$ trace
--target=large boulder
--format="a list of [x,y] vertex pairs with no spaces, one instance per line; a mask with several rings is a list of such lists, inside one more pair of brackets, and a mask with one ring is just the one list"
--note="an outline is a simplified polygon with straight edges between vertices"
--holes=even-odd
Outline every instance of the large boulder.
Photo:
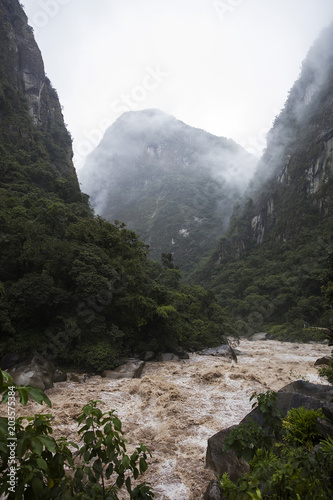
[[151,361],[156,358],[154,357],[156,356],[154,352],[152,351],[146,351],[143,356],[142,359],[142,360],[146,362]]
[[140,360],[135,359],[133,360],[129,360],[124,364],[118,367],[114,370],[106,370],[102,373],[102,377],[107,378],[113,379],[132,378],[140,378],[142,374],[143,369],[145,365],[145,362]]
[[[333,403],[325,405],[325,401],[331,401],[333,390],[330,386],[323,386],[301,381],[296,381],[282,388],[277,394],[276,406],[281,412],[283,416],[286,416],[289,410],[293,408],[305,407],[307,409],[318,409],[323,407],[323,412],[333,419]],[[221,477],[224,472],[227,472],[232,480],[234,481],[245,474],[249,470],[249,466],[244,459],[238,459],[236,455],[230,449],[226,452],[222,452],[226,437],[230,431],[239,426],[234,425],[217,433],[208,440],[208,444],[206,456],[206,467],[211,470]],[[241,424],[254,420],[261,428],[264,424],[263,415],[257,407],[249,413],[240,423]],[[331,428],[331,424],[321,420],[318,424],[318,428],[323,436],[329,435]],[[215,488],[211,494],[215,494]],[[287,392],[289,388],[291,391]]]
[[232,481],[236,481],[240,477],[249,471],[249,465],[243,458],[239,459],[233,451],[229,450],[225,452],[222,451],[226,438],[231,430],[232,430],[238,426],[234,425],[217,433],[208,439],[208,445],[206,455],[206,468],[214,472],[221,477],[225,472],[228,473]]
[[[276,406],[281,412],[284,418],[290,409],[295,408],[303,407],[307,409],[313,409],[317,410],[323,406],[323,403],[318,399],[307,396],[302,394],[286,392],[277,392]],[[259,408],[256,408],[243,418],[240,424],[248,422],[251,420],[255,421],[259,426],[263,426],[264,420]]]
[[184,359],[189,359],[190,357],[188,353],[189,352],[184,351],[183,349],[179,347],[179,348],[175,350],[175,354],[181,359],[186,360]]
[[53,382],[55,383],[60,382],[67,381],[67,373],[62,371],[58,369],[54,371],[53,378]]
[[45,390],[53,387],[53,369],[50,363],[40,356],[36,355],[28,360],[22,362],[8,370],[16,385],[30,386]]
[[8,353],[1,359],[0,364],[0,368],[3,370],[7,370],[12,367],[19,363],[20,359],[20,355],[19,355],[15,353]]
[[325,365],[329,366],[332,358],[329,356],[325,356],[316,360],[316,363],[315,361],[314,366],[318,366]]
[[237,362],[237,357],[235,351],[231,346],[227,345],[221,345],[216,347],[204,349],[198,352],[198,354],[203,355],[208,355],[212,356],[225,357],[232,360]]
[[324,385],[307,382],[303,380],[297,380],[281,388],[278,392],[285,392],[302,394],[310,397],[318,399],[324,402],[333,402],[333,387],[328,385]]

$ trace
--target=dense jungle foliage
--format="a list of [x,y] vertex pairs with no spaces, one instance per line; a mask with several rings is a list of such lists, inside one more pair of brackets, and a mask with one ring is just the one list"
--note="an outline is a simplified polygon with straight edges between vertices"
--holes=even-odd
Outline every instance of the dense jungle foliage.
[[[49,128],[35,128],[28,112],[28,103],[23,93],[3,81],[1,85],[0,178],[0,355],[9,351],[24,354],[36,351],[59,363],[96,371],[112,368],[124,355],[149,349],[156,351],[198,348],[223,342],[226,335],[233,332],[222,309],[215,301],[213,294],[199,287],[180,285],[180,272],[175,268],[170,255],[164,255],[161,263],[148,260],[148,247],[140,242],[136,234],[121,223],[114,225],[93,215],[86,196],[80,193],[74,170],[68,163],[71,140],[61,120],[51,123]],[[55,100],[57,94],[50,88]]]
[[191,275],[191,279],[211,287],[218,299],[234,316],[237,330],[246,333],[265,330],[275,337],[287,340],[306,340],[320,338],[320,331],[312,327],[330,328],[333,323],[332,309],[321,289],[323,280],[328,268],[328,258],[333,249],[332,232],[333,201],[332,146],[333,127],[332,94],[333,58],[332,54],[333,26],[329,26],[313,46],[303,64],[301,74],[291,90],[284,108],[278,116],[267,138],[267,146],[252,182],[241,203],[236,204],[228,231],[220,240],[219,248],[201,263]]

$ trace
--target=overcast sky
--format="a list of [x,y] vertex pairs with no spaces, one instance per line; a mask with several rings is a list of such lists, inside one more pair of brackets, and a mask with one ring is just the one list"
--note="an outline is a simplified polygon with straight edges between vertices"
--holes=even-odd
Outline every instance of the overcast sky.
[[283,106],[289,89],[297,78],[308,50],[321,30],[333,20],[333,0],[22,0],[43,56],[47,75],[58,92],[64,111],[65,120],[74,140],[75,164],[78,170],[83,166],[85,156],[97,145],[107,126],[111,125],[124,111],[151,108],[158,108],[189,124],[219,136],[232,138],[255,154],[259,154],[265,145],[264,137],[275,116]]

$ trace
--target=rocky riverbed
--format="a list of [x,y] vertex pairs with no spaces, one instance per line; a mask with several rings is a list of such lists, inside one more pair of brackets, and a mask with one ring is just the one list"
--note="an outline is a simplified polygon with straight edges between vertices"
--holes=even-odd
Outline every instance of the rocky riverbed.
[[[176,362],[147,362],[140,379],[112,380],[94,376],[81,383],[70,381],[57,383],[53,388],[46,391],[53,404],[52,411],[55,418],[55,436],[63,435],[76,441],[77,418],[83,405],[91,399],[102,400],[102,410],[116,409],[122,421],[129,450],[140,442],[147,445],[152,454],[145,480],[152,483],[157,500],[197,500],[203,497],[207,484],[214,474],[205,469],[205,456],[208,438],[218,431],[240,421],[251,409],[250,396],[254,391],[261,392],[271,389],[277,390],[293,380],[302,379],[317,383],[325,383],[318,375],[318,371],[314,364],[317,358],[330,354],[332,348],[323,344],[295,344],[273,341],[255,341],[241,340],[239,347],[238,363],[224,358],[191,354],[190,359]],[[23,413],[42,412],[39,405],[29,402]],[[49,413],[49,409],[42,411]]]

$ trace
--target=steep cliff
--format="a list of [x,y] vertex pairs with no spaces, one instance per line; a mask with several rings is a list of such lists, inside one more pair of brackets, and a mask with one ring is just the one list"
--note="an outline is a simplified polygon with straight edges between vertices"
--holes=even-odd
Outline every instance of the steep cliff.
[[[301,74],[291,90],[284,108],[277,118],[267,138],[267,148],[261,160],[247,197],[252,200],[251,210],[247,204],[242,220],[247,219],[248,239],[240,239],[238,245],[239,250],[261,243],[268,237],[281,241],[293,240],[304,231],[308,231],[320,224],[325,225],[332,216],[332,190],[333,168],[332,156],[333,134],[333,93],[332,89],[333,71],[333,26],[324,32],[322,36],[312,48],[303,64]],[[221,244],[221,257],[225,254],[225,242]]]
[[[13,164],[10,170],[4,166],[4,156],[11,155],[11,160],[16,157],[21,166],[19,176],[23,177],[40,185],[42,181],[38,177],[44,178],[44,188],[48,185],[50,190],[57,190],[70,200],[79,199],[81,195],[72,160],[71,138],[64,124],[60,103],[56,92],[45,75],[44,66],[40,51],[35,41],[32,28],[27,24],[27,18],[19,2],[10,0],[0,0],[0,43],[1,47],[0,60],[0,144],[5,148],[2,153],[1,182],[13,176]],[[36,166],[36,157],[43,161],[43,165]]]
[[72,161],[71,139],[64,124],[60,106],[56,93],[45,76],[43,62],[24,13],[17,0],[0,0],[0,297],[0,357],[9,352],[25,357],[34,354],[42,355],[55,363],[97,372],[114,367],[127,355],[150,349],[158,351],[220,344],[225,332],[232,333],[223,311],[215,302],[212,295],[198,286],[194,289],[182,287],[179,282],[180,274],[166,255],[163,264],[147,260],[147,246],[140,241],[134,232],[94,216],[85,196],[80,191]]
[[300,76],[291,90],[285,105],[268,135],[267,146],[250,187],[243,199],[235,208],[228,232],[221,240],[217,251],[210,261],[202,264],[197,274],[205,284],[209,282],[224,302],[242,319],[254,324],[253,329],[262,328],[266,322],[298,322],[298,324],[326,324],[332,320],[321,294],[321,280],[325,272],[325,263],[332,248],[333,184],[333,48],[333,25],[325,30],[309,52],[303,64]]
[[190,126],[156,109],[124,113],[106,133],[101,143],[89,157],[84,168],[79,174],[83,189],[89,194],[96,212],[111,221],[117,219],[123,221],[141,237],[150,247],[151,256],[159,260],[161,253],[173,253],[176,264],[186,270],[191,269],[205,253],[215,247],[219,235],[226,230],[235,200],[240,197],[256,165],[256,160],[232,140],[217,137]]

